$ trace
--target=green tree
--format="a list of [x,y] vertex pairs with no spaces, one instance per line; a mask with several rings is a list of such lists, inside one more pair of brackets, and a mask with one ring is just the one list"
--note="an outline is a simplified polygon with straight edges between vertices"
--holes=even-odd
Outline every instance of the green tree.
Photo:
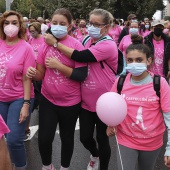
[[[69,9],[72,13],[74,18],[83,18],[87,19],[88,17],[89,12],[93,10],[95,8],[101,8],[105,9],[109,11],[113,14],[115,18],[122,18],[126,20],[128,15],[131,13],[135,13],[138,17],[139,21],[145,17],[151,18],[156,11],[157,10],[163,10],[165,6],[163,5],[163,1],[161,0],[108,0],[77,0],[14,0],[11,6],[11,9],[18,11],[24,16],[30,17],[29,16],[31,13],[31,17],[36,18],[39,16],[43,16],[45,18],[49,18],[56,9],[59,8],[64,7]],[[3,13],[5,9],[5,0],[0,0],[0,9]]]
[[5,7],[5,0],[0,0],[0,13],[6,12],[5,11],[6,8]]
[[127,18],[127,16],[131,13],[133,13],[137,15],[139,20],[143,19],[145,17],[151,18],[156,11],[157,10],[163,10],[165,7],[163,3],[163,1],[159,0],[127,0],[117,0],[117,2],[115,4],[115,11],[114,13],[115,17],[120,18],[128,19]]

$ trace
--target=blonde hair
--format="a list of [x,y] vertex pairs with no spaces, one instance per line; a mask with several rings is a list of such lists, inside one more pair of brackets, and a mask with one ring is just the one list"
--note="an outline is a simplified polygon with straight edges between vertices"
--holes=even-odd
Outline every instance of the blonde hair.
[[41,24],[38,22],[33,22],[29,25],[28,29],[29,28],[30,31],[30,28],[32,25],[39,34],[41,33]]

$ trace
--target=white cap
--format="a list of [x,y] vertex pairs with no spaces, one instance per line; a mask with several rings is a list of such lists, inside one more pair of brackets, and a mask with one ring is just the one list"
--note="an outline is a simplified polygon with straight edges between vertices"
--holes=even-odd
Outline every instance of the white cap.
[[151,27],[152,25],[153,27],[159,25],[160,25],[164,26],[164,22],[163,22],[159,20],[155,20],[151,23]]

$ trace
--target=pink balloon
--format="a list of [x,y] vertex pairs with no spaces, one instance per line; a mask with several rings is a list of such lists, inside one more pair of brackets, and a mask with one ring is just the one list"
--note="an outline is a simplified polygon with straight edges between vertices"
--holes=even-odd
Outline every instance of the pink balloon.
[[125,118],[127,114],[127,106],[126,102],[123,98],[122,96],[117,93],[113,92],[109,92],[102,94],[98,99],[96,105],[96,110],[97,114],[101,121],[107,125],[112,126],[116,126],[122,122]]

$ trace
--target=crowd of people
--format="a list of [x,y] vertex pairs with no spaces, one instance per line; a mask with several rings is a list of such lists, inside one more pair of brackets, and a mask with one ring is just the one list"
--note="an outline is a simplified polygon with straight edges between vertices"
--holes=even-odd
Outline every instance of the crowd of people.
[[[118,144],[117,157],[118,170],[135,170],[136,164],[139,170],[154,170],[155,164],[163,144],[163,138],[165,130],[167,129],[167,143],[164,160],[166,166],[170,168],[170,88],[168,83],[170,76],[170,22],[161,20],[152,20],[145,18],[139,22],[137,17],[134,13],[127,16],[127,21],[120,19],[115,19],[111,13],[103,9],[95,9],[89,13],[89,20],[79,19],[73,20],[70,11],[64,8],[55,10],[50,20],[39,17],[35,20],[24,17],[16,11],[6,11],[0,17],[0,169],[5,170],[27,170],[27,160],[24,142],[30,135],[29,123],[34,109],[39,108],[39,119],[38,142],[39,150],[42,162],[42,170],[56,170],[52,160],[52,144],[55,136],[55,132],[58,124],[59,128],[61,143],[61,165],[60,170],[69,170],[72,156],[74,149],[74,135],[76,123],[79,117],[80,127],[80,140],[83,145],[89,152],[90,156],[90,160],[87,164],[87,170],[108,170],[111,153],[111,149],[108,137],[116,135]],[[111,127],[103,123],[96,114],[96,102],[101,95],[109,91],[121,94],[127,104],[127,115],[123,122],[115,127]],[[118,75],[117,70],[119,66],[119,55],[118,49],[123,53],[125,62],[124,67],[125,73]],[[124,83],[121,91],[117,88],[120,80],[124,75]],[[157,77],[157,85],[155,90],[155,77]],[[93,136],[96,129],[96,137]]]

